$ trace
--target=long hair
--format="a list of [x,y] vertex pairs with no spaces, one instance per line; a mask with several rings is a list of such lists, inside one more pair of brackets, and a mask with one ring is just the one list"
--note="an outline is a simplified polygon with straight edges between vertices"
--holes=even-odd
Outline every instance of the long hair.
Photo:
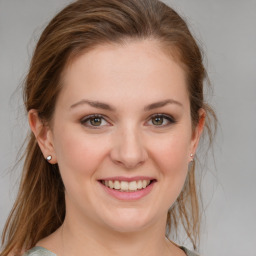
[[[79,0],[69,5],[55,16],[44,30],[35,49],[24,85],[24,103],[27,111],[36,109],[40,118],[43,122],[50,123],[53,116],[56,100],[61,90],[61,76],[66,66],[78,56],[91,49],[103,44],[110,43],[122,44],[128,40],[138,40],[153,39],[158,41],[164,50],[171,53],[182,66],[185,71],[191,111],[192,127],[196,126],[199,122],[198,109],[203,108],[206,112],[206,132],[211,143],[213,136],[211,117],[215,123],[216,117],[213,111],[205,102],[203,89],[204,81],[207,76],[203,65],[202,54],[185,21],[172,9],[159,0]],[[2,240],[3,248],[2,256],[7,256],[11,251],[20,254],[22,250],[26,250],[32,247],[41,239],[49,235],[62,225],[65,217],[65,205],[64,188],[57,164],[53,165],[49,164],[44,158],[37,143],[35,136],[31,133],[29,137],[25,154],[25,161],[19,191],[15,203],[4,228]],[[178,225],[181,224],[195,248],[198,240],[200,227],[200,209],[195,180],[195,170],[192,166],[183,189],[175,204],[170,208],[167,219],[167,230],[177,230]]]

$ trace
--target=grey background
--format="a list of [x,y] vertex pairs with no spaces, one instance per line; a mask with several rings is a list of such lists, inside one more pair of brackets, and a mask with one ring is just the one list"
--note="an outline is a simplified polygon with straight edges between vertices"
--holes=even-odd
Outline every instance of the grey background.
[[[203,224],[201,247],[201,255],[214,256],[223,256],[227,255],[238,256],[256,256],[255,246],[256,242],[256,169],[255,165],[256,151],[256,20],[256,0],[171,0],[165,2],[170,4],[189,21],[192,30],[202,45],[207,57],[205,61],[214,90],[211,101],[215,108],[219,118],[220,126],[215,145],[215,168],[212,159],[205,173],[203,183],[203,196],[205,200],[205,208],[206,218]],[[20,91],[16,89],[21,83],[24,78],[35,43],[43,28],[54,14],[70,1],[66,0],[0,0],[0,129],[0,231],[2,229],[13,202],[17,188],[16,180],[19,174],[20,165],[11,173],[11,169],[16,161],[17,152],[26,133],[27,127],[26,120],[23,112]]]

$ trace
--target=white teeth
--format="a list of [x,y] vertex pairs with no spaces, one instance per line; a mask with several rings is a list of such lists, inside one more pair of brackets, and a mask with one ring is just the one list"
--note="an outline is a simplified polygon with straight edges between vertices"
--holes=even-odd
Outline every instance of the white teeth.
[[114,189],[119,190],[121,187],[121,185],[119,181],[114,181]]
[[113,180],[105,181],[103,179],[102,183],[106,186],[112,189],[119,190],[125,192],[131,191],[135,191],[146,188],[150,183],[150,180],[142,180],[127,182],[129,181],[120,181],[116,180],[112,181]]
[[131,181],[133,182],[129,182],[129,190],[132,191],[136,191],[137,189],[137,182],[135,181]]
[[109,182],[109,186],[112,190],[114,188],[114,184],[113,181],[110,180]]
[[137,187],[138,189],[142,189],[142,181],[140,179],[137,183]]
[[129,189],[129,185],[127,181],[121,181],[121,190],[126,191]]

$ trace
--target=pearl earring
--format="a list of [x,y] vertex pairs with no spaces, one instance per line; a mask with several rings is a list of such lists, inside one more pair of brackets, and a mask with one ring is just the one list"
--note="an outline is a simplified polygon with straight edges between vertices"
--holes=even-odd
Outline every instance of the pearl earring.
[[194,154],[191,153],[190,155],[192,163],[194,161],[194,157],[193,159],[194,155]]
[[50,155],[46,157],[46,160],[49,162],[52,158],[52,156]]

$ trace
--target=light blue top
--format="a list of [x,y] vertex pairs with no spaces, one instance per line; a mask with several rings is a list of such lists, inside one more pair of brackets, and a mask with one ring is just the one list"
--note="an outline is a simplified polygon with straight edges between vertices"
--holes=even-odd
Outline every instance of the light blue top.
[[[23,256],[57,256],[57,255],[50,251],[42,247],[37,246],[35,247],[34,247],[25,253]],[[186,254],[188,256],[199,256],[199,255],[191,251],[190,251],[184,247],[180,247]]]

